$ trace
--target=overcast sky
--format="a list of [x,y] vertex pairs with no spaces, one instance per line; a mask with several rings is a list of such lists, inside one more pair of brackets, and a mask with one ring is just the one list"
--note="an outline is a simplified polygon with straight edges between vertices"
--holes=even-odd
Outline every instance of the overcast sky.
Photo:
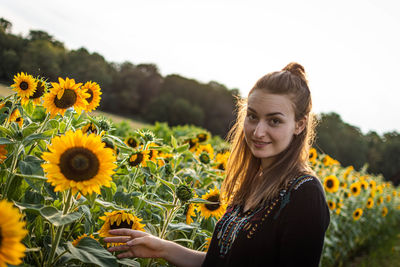
[[268,72],[279,70],[292,61],[297,61],[305,67],[310,83],[315,112],[337,112],[343,120],[361,129],[363,133],[373,130],[381,134],[393,130],[400,132],[400,90],[399,86],[400,38],[400,2],[383,0],[290,1],[214,0],[190,1],[186,0],[106,1],[101,0],[93,1],[71,0],[67,1],[47,0],[24,1],[20,0],[0,0],[0,16],[14,23],[12,33],[26,36],[30,29],[46,31],[64,44],[69,50],[84,47],[90,51],[100,53],[109,61],[118,62],[129,61],[135,64],[155,63],[163,76],[174,73],[206,83],[213,80],[226,85],[229,89],[238,88],[244,96],[258,79]]

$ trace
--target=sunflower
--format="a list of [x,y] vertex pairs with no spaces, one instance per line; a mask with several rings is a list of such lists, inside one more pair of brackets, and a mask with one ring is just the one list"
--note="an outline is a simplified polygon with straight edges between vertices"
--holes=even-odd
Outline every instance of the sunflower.
[[126,138],[125,141],[125,142],[129,147],[134,148],[138,147],[140,143],[137,138],[133,136],[130,136]]
[[[149,149],[149,160],[154,162],[157,163],[157,159],[159,151],[155,149]],[[158,147],[158,145],[154,143],[151,143],[147,146],[150,147]]]
[[47,91],[47,85],[45,81],[36,79],[37,83],[37,86],[35,91],[34,94],[28,97],[22,97],[21,99],[21,103],[22,105],[26,105],[29,101],[30,100],[32,100],[34,104],[38,105],[41,104],[41,98]]
[[5,200],[1,200],[0,203],[0,209],[1,213],[0,220],[0,265],[1,267],[9,265],[18,265],[22,264],[22,259],[25,254],[25,246],[21,242],[26,235],[27,235],[28,231],[24,229],[26,223],[21,220],[22,216],[17,208],[14,208],[12,203]]
[[37,81],[32,76],[22,72],[15,75],[13,80],[15,83],[11,85],[11,86],[15,92],[16,91],[21,98],[27,98],[31,96],[35,93],[37,86]]
[[136,166],[137,166],[140,164],[145,167],[146,165],[146,163],[149,159],[149,151],[147,150],[142,151],[136,152],[131,155],[129,159],[129,165],[133,167]]
[[328,206],[330,210],[334,210],[336,207],[336,203],[333,201],[329,200],[328,202]]
[[118,166],[113,163],[116,159],[111,149],[105,148],[105,143],[102,142],[100,136],[93,134],[85,135],[80,129],[75,132],[71,130],[61,137],[54,137],[51,141],[51,145],[47,146],[50,152],[44,152],[42,158],[48,162],[41,165],[48,176],[48,182],[55,186],[55,191],[62,191],[71,188],[74,194],[79,191],[84,195],[94,192],[100,194],[100,186],[110,187],[111,176],[114,172],[113,170]]
[[97,241],[99,240],[97,239],[91,234],[89,236],[86,234],[82,234],[84,235],[79,236],[75,239],[72,241],[72,245],[74,245],[76,247],[83,238],[88,237],[86,238],[91,238]]
[[[109,230],[116,229],[126,228],[134,230],[144,231],[144,226],[146,225],[139,223],[143,220],[130,213],[128,213],[123,210],[118,210],[120,211],[105,212],[104,216],[98,217],[105,222],[99,231],[99,237],[111,237],[114,235],[109,234]],[[112,246],[120,245],[120,243],[107,243],[107,247]]]
[[361,190],[361,184],[360,182],[356,182],[350,185],[350,190],[352,194],[352,195],[357,196],[360,194]]
[[224,171],[226,170],[227,162],[230,155],[230,152],[228,151],[224,153],[218,153],[215,158],[215,162],[217,163],[214,167],[214,168],[219,170]]
[[197,217],[196,216],[195,210],[196,211],[198,207],[197,204],[193,203],[191,203],[187,205],[186,216],[186,224],[190,224],[193,223],[193,217]]
[[335,212],[338,216],[341,212],[341,208],[337,208]]
[[353,213],[353,220],[355,221],[359,220],[363,213],[363,210],[361,208],[357,208]]
[[395,189],[392,193],[393,197],[396,197],[397,195],[397,191]]
[[324,165],[325,166],[329,166],[333,164],[333,160],[329,155],[325,155],[323,159],[322,160],[322,161]]
[[354,170],[354,167],[352,166],[348,166],[350,167],[347,167],[343,175],[344,179],[347,179],[349,174]]
[[337,177],[333,175],[328,175],[324,180],[324,187],[327,192],[334,193],[338,191],[339,187],[339,181]]
[[377,202],[378,206],[379,205],[383,204],[384,200],[383,196],[380,196]]
[[387,207],[383,207],[382,210],[382,217],[384,217],[388,214],[388,210]]
[[391,195],[387,195],[386,198],[386,202],[390,202],[391,200]]
[[20,113],[18,108],[16,108],[11,114],[9,120],[11,122],[16,122],[21,128],[23,124],[23,118]]
[[191,139],[187,139],[184,143],[190,144],[189,145],[189,150],[193,153],[196,149],[199,141],[198,138],[189,138]]
[[369,182],[369,186],[371,190],[372,189],[375,190],[376,188],[376,181],[372,180]]
[[88,134],[92,133],[97,134],[98,131],[96,125],[90,122],[89,123],[82,127],[82,132],[85,133],[90,133]]
[[197,157],[198,156],[204,152],[205,152],[209,155],[210,159],[213,159],[214,157],[214,150],[212,146],[210,145],[212,144],[208,144],[206,145],[201,145],[197,148],[195,153],[196,153]]
[[309,151],[309,161],[313,164],[317,163],[316,162],[317,156],[317,152],[315,148],[311,148]]
[[203,203],[199,204],[199,209],[203,217],[208,218],[211,216],[215,217],[217,219],[221,218],[222,216],[225,212],[226,208],[226,204],[223,203],[220,196],[220,191],[216,188],[214,189],[210,189],[207,193],[202,196],[202,199],[212,202],[216,202],[212,204],[205,204]]
[[4,161],[7,157],[7,155],[8,151],[4,148],[6,148],[6,145],[0,145],[0,164],[4,162]]
[[101,97],[100,96],[102,93],[99,85],[95,82],[89,81],[90,82],[86,82],[82,87],[82,90],[89,94],[89,97],[86,98],[86,100],[88,103],[88,104],[85,110],[88,112],[90,112],[96,109],[99,105]]
[[367,203],[366,207],[369,209],[370,209],[374,206],[374,202],[373,198],[369,197],[367,201]]
[[198,140],[198,142],[204,142],[208,140],[209,139],[209,135],[206,133],[199,133],[199,135],[198,133],[196,137]]
[[43,105],[46,109],[51,115],[51,117],[55,117],[58,114],[64,115],[65,111],[69,108],[73,107],[79,115],[83,109],[84,111],[88,103],[85,99],[91,96],[87,93],[81,90],[80,86],[83,84],[79,83],[76,84],[74,79],[66,78],[66,81],[59,77],[59,83],[51,83],[53,87],[44,97],[44,103]]

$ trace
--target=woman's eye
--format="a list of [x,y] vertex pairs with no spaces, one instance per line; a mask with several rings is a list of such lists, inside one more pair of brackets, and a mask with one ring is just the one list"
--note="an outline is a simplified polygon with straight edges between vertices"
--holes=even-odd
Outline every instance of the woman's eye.
[[250,121],[252,121],[256,120],[256,116],[253,114],[248,114],[247,116]]
[[273,126],[277,126],[282,122],[278,119],[271,119],[270,122],[271,125]]

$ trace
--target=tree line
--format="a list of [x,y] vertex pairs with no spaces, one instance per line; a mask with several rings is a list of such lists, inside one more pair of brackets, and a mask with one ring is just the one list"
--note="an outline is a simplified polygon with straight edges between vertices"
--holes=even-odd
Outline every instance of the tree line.
[[[46,77],[51,81],[56,81],[58,77],[64,77],[74,78],[77,82],[94,81],[100,85],[103,93],[100,109],[112,113],[151,123],[158,121],[167,122],[170,126],[186,124],[193,124],[207,129],[212,133],[225,137],[235,118],[235,108],[236,98],[239,94],[239,89],[228,89],[224,85],[214,81],[203,83],[175,74],[163,77],[155,64],[140,64],[136,65],[130,62],[116,63],[106,61],[103,56],[95,52],[91,53],[86,49],[68,50],[63,43],[57,40],[46,32],[32,29],[26,37],[12,34],[12,23],[0,17],[0,81],[8,85],[15,74],[22,71],[31,74]],[[400,184],[400,135],[396,132],[385,133],[381,136],[374,132],[363,135],[358,128],[343,122],[337,113],[319,114],[319,122],[317,130],[316,146],[319,152],[323,152],[338,160],[345,166],[352,165],[357,169],[361,168],[364,163],[368,163],[368,170],[373,173],[381,173],[396,184]]]

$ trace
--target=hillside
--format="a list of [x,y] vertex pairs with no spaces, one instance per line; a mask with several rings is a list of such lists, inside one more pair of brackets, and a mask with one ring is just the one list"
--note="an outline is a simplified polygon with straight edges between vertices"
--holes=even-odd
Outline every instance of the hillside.
[[[119,123],[123,121],[125,121],[129,123],[132,128],[142,128],[146,126],[147,126],[147,124],[130,119],[126,117],[116,115],[97,110],[90,113],[88,114],[92,116],[97,116],[101,115],[106,117],[110,119],[115,123]],[[3,84],[0,84],[0,97],[4,97],[9,95],[13,93],[14,92],[10,88]]]

